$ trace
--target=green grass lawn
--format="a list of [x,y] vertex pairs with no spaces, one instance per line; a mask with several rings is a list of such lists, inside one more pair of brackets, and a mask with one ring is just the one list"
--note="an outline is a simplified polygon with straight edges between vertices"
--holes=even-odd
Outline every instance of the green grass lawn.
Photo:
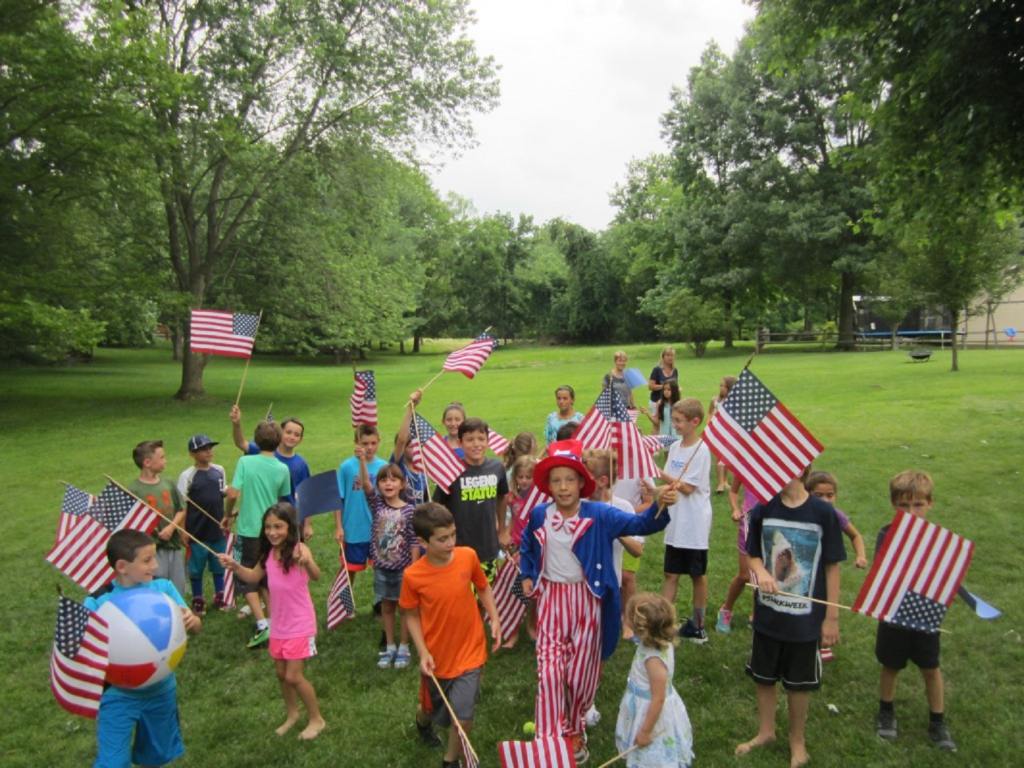
[[[926,469],[937,482],[933,520],[975,540],[977,553],[966,583],[1007,614],[995,622],[978,621],[962,603],[955,603],[946,620],[942,664],[946,680],[948,722],[960,748],[958,756],[938,754],[926,743],[927,710],[920,678],[912,668],[901,677],[896,700],[902,736],[892,745],[874,737],[878,668],[873,652],[875,622],[843,612],[837,660],[826,668],[824,687],[812,700],[807,743],[816,766],[1009,765],[1019,761],[1024,712],[1024,650],[1020,612],[1021,472],[1024,461],[1024,353],[1001,350],[961,352],[961,373],[950,374],[948,350],[919,365],[899,353],[769,353],[754,360],[753,369],[827,447],[816,466],[838,475],[840,504],[864,533],[870,553],[877,529],[889,519],[887,478],[906,467]],[[7,766],[83,766],[94,754],[94,724],[60,710],[47,688],[57,584],[78,597],[81,592],[43,560],[53,538],[64,480],[98,493],[106,473],[125,483],[136,474],[130,450],[140,439],[165,439],[171,476],[187,466],[186,438],[201,431],[222,442],[214,459],[232,471],[236,459],[227,416],[243,368],[240,360],[212,359],[206,373],[207,399],[187,404],[170,399],[181,373],[164,348],[144,351],[101,351],[92,364],[50,369],[16,368],[0,372],[0,413],[5,430],[2,467],[7,527],[0,543],[8,622],[0,637],[6,722],[0,732],[0,764]],[[243,648],[251,627],[230,614],[210,615],[179,668],[179,704],[187,753],[181,766],[438,766],[441,753],[418,746],[412,727],[417,673],[375,669],[377,627],[366,612],[318,640],[321,655],[306,667],[330,726],[313,744],[272,734],[284,713],[271,664],[264,653]],[[541,431],[557,384],[573,384],[584,412],[597,395],[601,376],[611,365],[613,348],[511,348],[497,351],[474,381],[448,373],[427,391],[421,411],[438,427],[444,404],[456,398],[510,439],[519,430]],[[700,766],[788,766],[786,742],[739,761],[731,755],[734,744],[753,735],[756,727],[753,686],[742,672],[751,637],[745,619],[751,599],[743,597],[732,635],[712,635],[709,645],[678,647],[675,683],[693,720],[697,759]],[[307,424],[301,451],[315,473],[334,467],[352,452],[347,401],[353,376],[348,368],[257,356],[252,364],[242,402],[247,433],[272,401],[277,419],[296,414]],[[524,721],[533,719],[534,659],[528,642],[488,662],[473,740],[485,766],[497,766],[495,742],[519,736]],[[439,371],[444,350],[430,347],[417,357],[382,353],[366,363],[376,370],[384,444],[390,445],[406,394]],[[597,703],[605,718],[590,735],[594,765],[615,755],[612,732],[633,646],[623,643],[605,669]],[[738,373],[746,354],[713,349],[700,361],[685,352],[679,364],[683,393],[708,402],[721,376]],[[716,496],[709,569],[712,616],[736,567],[735,534],[725,498]],[[327,520],[318,520],[312,547],[326,574],[313,590],[320,619],[337,560]],[[639,576],[644,589],[660,586],[661,536],[651,538]],[[842,600],[851,604],[864,577],[850,561],[843,569]],[[631,364],[647,372],[658,359],[658,346],[630,347]],[[358,604],[369,607],[373,585],[365,576],[355,585]],[[680,591],[680,613],[689,610],[689,587]]]

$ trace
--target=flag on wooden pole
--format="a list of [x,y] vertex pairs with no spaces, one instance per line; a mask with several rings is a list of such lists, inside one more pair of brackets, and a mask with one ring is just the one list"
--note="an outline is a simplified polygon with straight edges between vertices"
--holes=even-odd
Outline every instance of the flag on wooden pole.
[[344,620],[354,618],[356,614],[355,604],[347,567],[347,563],[343,560],[336,578],[329,592],[327,610],[327,629],[332,629],[341,624]]
[[260,322],[260,315],[211,310],[193,309],[191,313],[190,332],[190,351],[197,354],[211,354],[244,358],[250,358]]
[[60,542],[78,523],[96,501],[96,497],[70,484],[66,484],[65,492],[62,502],[55,540],[55,544]]
[[502,632],[499,642],[503,643],[515,635],[524,616],[528,601],[523,592],[522,581],[517,562],[511,557],[506,559],[496,575],[491,587]]
[[58,599],[58,609],[50,669],[51,689],[58,703],[68,712],[90,718],[96,717],[103,692],[108,660],[109,639],[107,622],[96,613],[61,594]]
[[497,346],[497,340],[493,337],[486,333],[479,336],[466,346],[449,354],[443,366],[443,371],[459,372],[472,379],[486,361],[492,352]]
[[728,396],[717,409],[703,431],[703,439],[713,453],[730,468],[748,490],[762,502],[766,502],[778,493],[825,449],[804,426],[764,385],[748,368],[744,368]]
[[[233,571],[229,569],[224,569],[224,584],[222,596],[222,603],[225,608],[230,610],[234,608],[235,600],[235,576]],[[241,553],[235,553],[236,539],[235,532],[230,532],[227,537],[224,551],[237,561],[241,560]]]
[[504,454],[508,449],[510,445],[510,441],[492,429],[488,430],[488,446],[493,453],[500,456]]
[[922,518],[900,510],[894,518],[868,575],[852,607],[853,611],[899,626],[923,632],[937,633],[947,609],[955,597],[971,561],[974,546],[972,542]]
[[451,485],[465,470],[465,463],[423,417],[415,412],[410,427],[412,440],[410,444],[413,469],[418,472],[423,472],[439,487],[447,493],[450,489]]
[[376,388],[374,372],[370,370],[354,372],[354,389],[350,399],[351,420],[353,429],[363,424],[372,425],[377,425],[378,418]]
[[661,473],[652,457],[650,447],[645,441],[621,397],[609,387],[603,390],[573,436],[583,444],[584,449],[604,450],[613,449],[617,453],[618,478],[631,479],[656,477]]

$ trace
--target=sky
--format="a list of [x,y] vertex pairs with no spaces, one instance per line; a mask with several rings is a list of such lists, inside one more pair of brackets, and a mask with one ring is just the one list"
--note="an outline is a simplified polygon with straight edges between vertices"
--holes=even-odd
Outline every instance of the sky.
[[740,0],[470,0],[478,21],[468,30],[481,54],[493,56],[500,67],[501,97],[499,107],[474,119],[477,145],[429,172],[436,189],[444,196],[451,192],[469,200],[479,216],[499,212],[532,215],[537,225],[557,216],[597,231],[606,228],[615,212],[608,199],[616,184],[624,182],[629,160],[668,150],[661,136],[660,117],[668,110],[671,86],[685,87],[688,71],[697,64],[707,43],[714,39],[726,53],[733,54],[746,22],[754,17],[754,9]]

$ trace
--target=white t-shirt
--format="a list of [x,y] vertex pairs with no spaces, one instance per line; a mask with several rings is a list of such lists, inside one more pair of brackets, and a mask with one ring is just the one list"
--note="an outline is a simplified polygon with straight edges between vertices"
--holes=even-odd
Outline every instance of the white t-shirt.
[[[613,542],[612,546],[613,552],[613,562],[614,568],[618,582],[621,587],[622,577],[622,568],[623,556],[625,549],[617,537]],[[627,500],[613,495],[611,499],[608,503],[614,507],[630,514],[637,514],[634,506]],[[643,536],[633,536],[633,538],[643,541]]]
[[[578,521],[578,515],[556,529],[553,520],[550,508],[544,524],[546,535],[545,552],[542,571],[542,575],[546,580],[561,583],[581,583],[585,578],[582,567],[572,550],[573,536],[572,529]],[[552,502],[551,508],[555,507]]]
[[633,507],[635,512],[637,510],[643,511],[649,505],[643,505],[641,490],[641,483],[645,482],[652,487],[656,485],[659,478],[651,477],[642,480],[635,478],[617,480],[612,488],[613,497],[617,497],[629,502]]
[[671,521],[665,531],[665,543],[678,548],[705,550],[709,549],[709,537],[712,515],[710,490],[711,453],[702,441],[693,446],[683,447],[681,439],[671,445],[663,472],[676,479],[689,460],[689,465],[680,479],[685,483],[695,486],[694,492],[688,495],[680,494],[677,502],[668,507]]

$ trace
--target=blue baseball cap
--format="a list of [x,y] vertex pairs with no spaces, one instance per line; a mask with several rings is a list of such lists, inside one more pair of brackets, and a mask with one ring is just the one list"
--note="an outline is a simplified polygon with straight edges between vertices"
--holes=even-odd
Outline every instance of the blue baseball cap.
[[218,445],[219,443],[212,440],[207,434],[196,434],[191,437],[188,442],[188,451],[191,453]]

